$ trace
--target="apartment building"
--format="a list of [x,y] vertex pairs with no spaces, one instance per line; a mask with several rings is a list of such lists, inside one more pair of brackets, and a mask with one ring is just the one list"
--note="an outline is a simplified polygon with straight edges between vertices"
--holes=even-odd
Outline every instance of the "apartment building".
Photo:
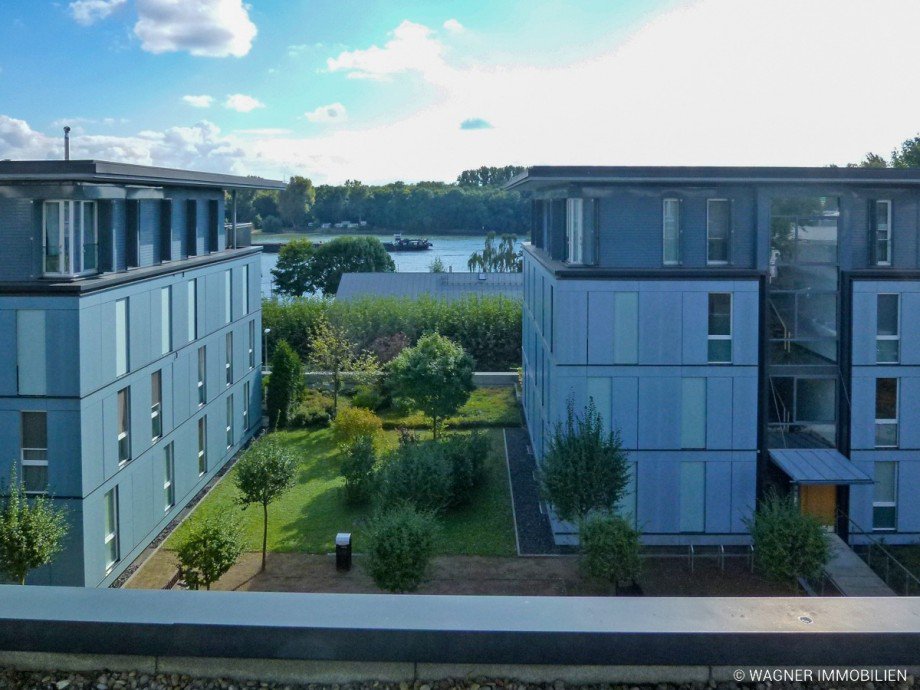
[[14,466],[29,494],[45,494],[67,509],[70,528],[64,551],[52,563],[29,576],[30,583],[99,586],[110,584],[253,434],[261,422],[261,318],[259,249],[249,246],[248,235],[233,224],[225,228],[225,193],[241,189],[281,189],[283,183],[260,179],[94,161],[4,161],[0,163],[0,389],[0,470],[6,482]]
[[[540,458],[554,426],[563,418],[568,400],[580,412],[592,399],[610,429],[619,432],[632,464],[630,492],[620,509],[634,519],[648,545],[743,544],[749,541],[746,522],[767,490],[790,491],[802,508],[852,540],[874,531],[893,544],[920,538],[920,504],[913,500],[920,478],[920,246],[920,170],[831,168],[633,167],[533,167],[511,181],[507,187],[532,193],[532,235],[524,251],[523,361],[525,414],[535,454]],[[570,537],[571,527],[552,519],[557,535]]]

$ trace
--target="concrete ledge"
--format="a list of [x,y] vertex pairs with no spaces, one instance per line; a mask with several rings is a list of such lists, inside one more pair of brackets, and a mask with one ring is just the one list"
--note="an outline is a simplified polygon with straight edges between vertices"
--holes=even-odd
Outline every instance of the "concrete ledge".
[[159,657],[157,661],[157,672],[210,678],[225,677],[243,680],[250,680],[297,684],[312,683],[340,684],[373,681],[392,683],[410,682],[415,679],[415,663],[328,661],[223,658]]
[[156,672],[157,662],[156,657],[135,655],[88,654],[0,651],[0,666],[32,671],[45,671],[56,670],[78,672],[96,671],[104,669],[129,672],[134,671],[151,674]]
[[548,681],[561,680],[570,684],[586,685],[591,684],[641,684],[709,682],[711,669],[705,666],[606,666],[514,665],[492,664],[481,665],[461,664],[429,664],[419,663],[416,670],[418,680],[435,681],[449,678],[459,680],[474,680],[478,678],[495,679],[512,679],[528,683],[544,683]]

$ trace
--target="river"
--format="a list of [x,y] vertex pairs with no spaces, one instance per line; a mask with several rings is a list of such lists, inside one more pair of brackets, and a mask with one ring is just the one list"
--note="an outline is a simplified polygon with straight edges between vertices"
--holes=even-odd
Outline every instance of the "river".
[[[427,251],[409,252],[391,252],[398,272],[427,272],[431,263],[439,256],[446,269],[458,272],[468,272],[467,262],[472,252],[481,251],[485,240],[484,236],[428,235],[427,238],[433,243],[433,247]],[[270,297],[272,281],[271,269],[276,265],[278,254],[272,253],[263,253],[261,259],[261,289],[264,297]],[[327,241],[342,235],[334,235],[310,234],[309,239],[314,242]],[[372,235],[384,242],[392,241],[392,235]],[[408,238],[418,235],[404,235]]]

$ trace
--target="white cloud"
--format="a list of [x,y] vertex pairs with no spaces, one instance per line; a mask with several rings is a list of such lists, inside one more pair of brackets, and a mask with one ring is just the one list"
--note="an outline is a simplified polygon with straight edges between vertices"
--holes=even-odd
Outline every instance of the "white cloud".
[[186,51],[195,56],[214,57],[241,56],[248,55],[257,32],[257,26],[249,19],[248,6],[241,0],[137,0],[138,21],[135,25],[134,32],[141,40],[143,50],[154,53]]
[[443,23],[443,28],[451,33],[459,33],[464,32],[465,28],[458,20],[454,18],[450,18]]
[[411,71],[420,73],[431,79],[444,68],[443,46],[434,36],[432,30],[425,26],[405,20],[391,33],[391,38],[382,48],[375,45],[365,49],[341,52],[338,56],[327,60],[327,69],[331,72],[344,71],[351,78],[385,79],[395,74]]
[[315,123],[335,123],[344,122],[347,118],[347,111],[343,104],[337,102],[328,105],[320,106],[312,111],[304,113],[304,117],[310,122]]
[[76,0],[69,3],[68,7],[72,16],[76,22],[82,25],[87,26],[106,18],[116,10],[126,5],[127,0]]
[[225,108],[237,111],[243,113],[247,113],[260,108],[264,108],[265,104],[250,95],[239,94],[233,94],[228,96],[224,104]]
[[196,108],[209,108],[213,104],[214,98],[209,95],[185,95],[181,99],[189,105]]

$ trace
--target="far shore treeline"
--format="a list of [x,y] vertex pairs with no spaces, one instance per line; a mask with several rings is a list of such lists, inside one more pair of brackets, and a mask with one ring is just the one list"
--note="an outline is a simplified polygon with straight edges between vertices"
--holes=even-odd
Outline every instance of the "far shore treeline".
[[463,171],[454,183],[438,182],[406,183],[399,181],[383,185],[365,185],[354,179],[339,185],[314,185],[307,177],[292,177],[282,192],[239,190],[237,198],[237,222],[251,222],[265,232],[317,229],[324,224],[334,224],[344,222],[359,223],[368,229],[430,233],[462,232],[479,234],[489,232],[523,234],[529,229],[530,217],[528,201],[522,194],[503,190],[503,184],[525,169],[519,166],[485,167]]

